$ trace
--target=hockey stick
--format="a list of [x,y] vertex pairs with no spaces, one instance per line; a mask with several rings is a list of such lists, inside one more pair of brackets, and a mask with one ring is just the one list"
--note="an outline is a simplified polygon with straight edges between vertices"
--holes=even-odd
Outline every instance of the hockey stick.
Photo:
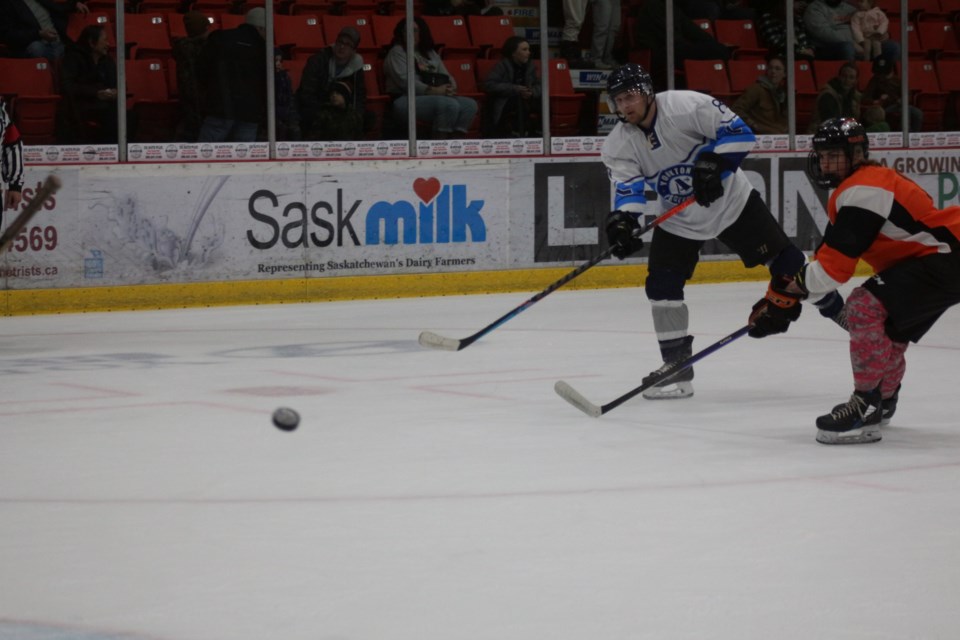
[[646,381],[636,388],[601,406],[593,404],[580,393],[563,380],[556,382],[554,387],[557,394],[588,415],[595,418],[603,415],[644,391],[670,379],[678,373],[688,368],[707,356],[746,334],[751,328],[747,325],[724,337],[711,345],[681,361],[677,362],[674,367]]
[[55,193],[62,185],[60,178],[51,174],[46,179],[31,201],[0,236],[0,254],[5,251],[19,233],[40,209],[49,197]]
[[[619,244],[607,249],[550,285],[542,291],[480,330],[470,336],[460,339],[449,338],[426,330],[419,335],[419,343],[425,347],[453,351],[462,350],[477,340],[495,329],[582,274],[589,269],[610,257]],[[679,213],[696,201],[692,198],[667,211],[634,233],[634,237],[639,237],[671,217]]]

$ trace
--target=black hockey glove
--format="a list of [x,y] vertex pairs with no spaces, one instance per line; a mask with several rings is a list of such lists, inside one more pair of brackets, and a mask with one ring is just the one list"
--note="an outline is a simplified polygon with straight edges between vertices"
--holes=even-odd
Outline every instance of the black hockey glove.
[[724,192],[721,175],[724,169],[728,163],[724,157],[719,154],[711,152],[703,152],[696,159],[693,171],[693,189],[696,202],[702,206],[708,206],[723,196]]
[[800,303],[806,296],[805,292],[797,293],[793,290],[788,290],[790,284],[794,283],[794,278],[781,275],[771,279],[766,296],[759,301],[753,306],[748,323],[750,327],[748,333],[751,337],[760,338],[786,332],[791,322],[795,321],[799,318],[802,308]]
[[613,255],[622,260],[640,250],[645,244],[638,234],[641,228],[636,214],[619,210],[615,210],[608,215],[606,225],[608,243],[613,250]]
[[833,291],[814,303],[822,316],[831,320],[846,331],[849,331],[846,314],[845,303],[842,295],[837,291]]

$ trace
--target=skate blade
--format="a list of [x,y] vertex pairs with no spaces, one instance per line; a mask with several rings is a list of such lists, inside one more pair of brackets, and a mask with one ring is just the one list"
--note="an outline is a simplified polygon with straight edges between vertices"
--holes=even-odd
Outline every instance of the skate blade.
[[642,397],[649,400],[681,399],[685,398],[692,397],[693,393],[692,383],[685,381],[672,383],[663,386],[655,386],[642,392]]
[[823,444],[858,444],[878,442],[883,438],[878,425],[871,425],[854,429],[844,432],[835,432],[818,429],[816,441]]

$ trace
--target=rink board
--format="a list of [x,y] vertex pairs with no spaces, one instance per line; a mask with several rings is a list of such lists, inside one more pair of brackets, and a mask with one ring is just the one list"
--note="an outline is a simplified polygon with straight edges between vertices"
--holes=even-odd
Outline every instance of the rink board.
[[[2,315],[12,314],[459,294],[540,289],[606,248],[602,222],[610,208],[611,190],[604,168],[596,157],[557,157],[303,162],[185,163],[63,166],[28,166],[23,206],[47,173],[56,171],[65,185],[0,258]],[[826,224],[826,193],[815,189],[805,174],[806,153],[755,153],[742,166],[790,236],[805,252],[816,248]],[[960,196],[959,159],[953,150],[877,151],[874,157],[903,171],[928,191],[939,207],[956,204]],[[646,249],[632,259],[592,268],[569,287],[640,286],[645,274]],[[761,279],[765,270],[746,271],[720,242],[706,243],[697,281]],[[648,203],[647,220],[660,213],[660,202]]]

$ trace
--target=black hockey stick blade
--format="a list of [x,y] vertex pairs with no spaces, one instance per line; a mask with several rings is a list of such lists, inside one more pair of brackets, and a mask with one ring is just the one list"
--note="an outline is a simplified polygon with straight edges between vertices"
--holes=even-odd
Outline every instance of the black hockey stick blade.
[[61,179],[55,175],[51,174],[46,179],[31,201],[0,236],[0,253],[4,252],[20,232],[39,210],[50,196],[57,192],[62,185]]
[[[616,247],[610,247],[551,284],[545,289],[480,330],[471,335],[461,339],[448,338],[432,332],[425,331],[420,334],[418,341],[423,347],[453,351],[460,351],[527,309],[531,306],[579,276],[586,271],[611,256]],[[683,211],[695,201],[692,197],[662,214],[648,224],[635,232],[635,237],[640,237],[669,218]]]
[[626,393],[603,405],[597,405],[591,402],[584,396],[570,385],[562,380],[555,383],[555,392],[572,405],[589,416],[596,418],[609,412],[647,389],[669,380],[682,371],[728,344],[748,333],[751,326],[747,325],[724,337],[700,351],[679,362],[672,368],[651,379]]

